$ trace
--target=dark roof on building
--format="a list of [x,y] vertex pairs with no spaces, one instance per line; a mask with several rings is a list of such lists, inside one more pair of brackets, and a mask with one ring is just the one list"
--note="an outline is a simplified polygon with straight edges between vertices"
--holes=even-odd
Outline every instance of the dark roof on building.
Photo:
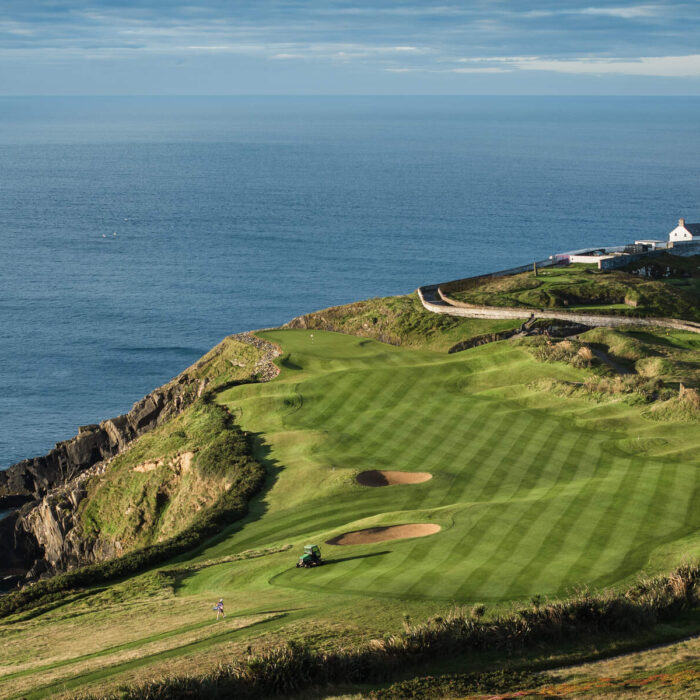
[[683,226],[695,237],[696,236],[700,237],[700,223],[687,223]]

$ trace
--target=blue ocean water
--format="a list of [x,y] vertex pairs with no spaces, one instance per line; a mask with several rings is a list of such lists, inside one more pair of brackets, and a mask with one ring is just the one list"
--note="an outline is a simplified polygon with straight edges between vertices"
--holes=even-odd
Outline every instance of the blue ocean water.
[[127,411],[134,401],[175,375],[229,333],[275,325],[311,310],[373,296],[410,292],[419,285],[527,262],[562,250],[666,235],[681,214],[692,220],[700,217],[700,98],[442,97],[286,97],[140,98],[0,98],[0,467],[48,450],[57,440],[71,437],[79,426]]

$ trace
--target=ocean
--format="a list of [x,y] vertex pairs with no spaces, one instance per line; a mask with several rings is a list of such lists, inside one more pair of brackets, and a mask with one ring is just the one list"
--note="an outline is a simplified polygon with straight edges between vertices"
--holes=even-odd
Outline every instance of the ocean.
[[700,218],[700,98],[480,97],[334,97],[2,98],[0,109],[0,467],[46,452],[56,441],[73,437],[78,426],[126,412],[132,403],[188,366],[229,333],[278,325],[299,314],[368,297],[412,292],[417,286],[532,261],[560,251],[643,238],[665,238],[681,215],[692,221]]

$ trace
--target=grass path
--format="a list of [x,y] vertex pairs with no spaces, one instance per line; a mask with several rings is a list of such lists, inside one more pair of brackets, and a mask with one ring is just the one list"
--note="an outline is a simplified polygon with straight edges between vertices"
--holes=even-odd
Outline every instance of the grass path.
[[219,643],[228,642],[241,637],[253,628],[258,632],[273,630],[297,618],[304,616],[309,611],[299,611],[288,614],[279,614],[265,620],[256,621],[234,630],[228,630],[214,634],[202,639],[155,653],[143,655],[131,660],[119,662],[96,669],[65,677],[59,680],[34,688],[28,692],[20,692],[9,699],[37,700],[74,689],[98,681],[102,681],[126,671],[153,664],[159,661],[203,650]]

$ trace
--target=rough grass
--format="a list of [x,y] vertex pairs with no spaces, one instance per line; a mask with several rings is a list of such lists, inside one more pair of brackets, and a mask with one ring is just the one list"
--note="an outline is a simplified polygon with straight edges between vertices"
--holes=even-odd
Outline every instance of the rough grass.
[[642,274],[647,268],[602,272],[585,265],[546,268],[539,271],[537,277],[531,272],[500,278],[489,278],[465,282],[462,289],[449,292],[456,300],[477,305],[508,307],[561,309],[585,309],[634,316],[669,317],[700,321],[700,298],[694,285],[678,284],[689,279],[700,278],[696,261],[681,268],[671,267],[673,276]]
[[517,328],[522,321],[509,320],[467,319],[432,313],[423,308],[417,294],[402,296],[377,298],[322,310],[299,317],[288,323],[287,328],[334,331],[377,340],[394,345],[440,351],[445,351],[460,342],[474,338]]
[[[225,409],[217,405],[200,401],[172,420],[140,438],[130,450],[114,459],[103,474],[89,479],[87,497],[80,503],[79,514],[83,537],[116,545],[124,552],[163,540],[187,529],[198,512],[212,506],[229,490],[238,470],[246,464],[248,448],[245,439]],[[181,456],[194,454],[188,469],[183,468]]]
[[[595,595],[583,593],[566,601],[549,601],[533,600],[530,606],[518,608],[507,614],[484,621],[482,613],[457,609],[445,617],[437,616],[425,623],[413,626],[407,620],[403,633],[372,641],[366,645],[321,652],[291,641],[283,647],[271,647],[260,653],[222,665],[215,672],[197,677],[175,677],[127,690],[117,696],[126,700],[197,697],[263,697],[301,692],[306,688],[331,684],[381,681],[394,676],[404,668],[439,657],[492,650],[514,650],[538,644],[555,644],[565,640],[594,634],[627,633],[653,626],[656,622],[670,619],[698,605],[699,567],[687,564],[666,577],[642,581],[623,593]],[[469,679],[475,691],[497,690],[522,683],[524,674],[475,674]],[[399,697],[408,697],[401,690],[412,691],[409,685],[396,689]]]
[[600,327],[583,333],[580,337],[582,341],[606,352],[613,360],[644,377],[661,379],[667,386],[671,386],[677,391],[680,382],[687,386],[696,387],[700,386],[700,336],[694,333],[661,329],[613,329]]
[[190,375],[200,379],[206,379],[208,391],[233,382],[253,379],[257,363],[262,359],[262,353],[260,349],[250,344],[240,341],[234,336],[229,336],[222,341],[188,369],[185,371]]

